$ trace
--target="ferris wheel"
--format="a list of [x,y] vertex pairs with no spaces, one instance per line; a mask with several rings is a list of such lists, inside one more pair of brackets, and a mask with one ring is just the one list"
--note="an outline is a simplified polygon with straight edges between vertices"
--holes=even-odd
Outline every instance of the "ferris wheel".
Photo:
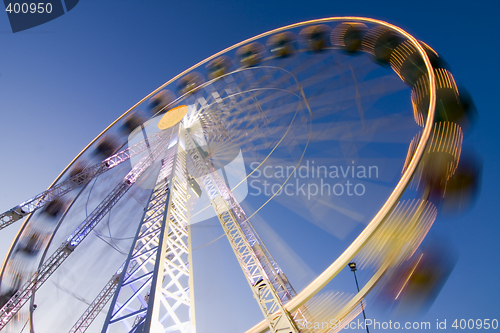
[[[239,329],[234,322],[244,319],[246,332],[338,332],[342,326],[316,328],[313,324],[334,319],[346,324],[364,310],[366,297],[397,270],[399,280],[408,281],[410,272],[397,267],[417,267],[414,257],[423,258],[419,248],[442,207],[451,204],[476,185],[477,174],[459,165],[464,131],[470,127],[473,107],[466,93],[459,89],[446,64],[433,49],[396,26],[374,19],[355,17],[336,17],[296,23],[252,37],[217,53],[177,75],[138,102],[104,130],[77,155],[47,190],[0,215],[0,229],[16,223],[20,228],[3,263],[0,278],[0,330],[14,332],[212,332],[217,313],[221,318],[216,331],[233,332]],[[358,293],[325,292],[350,262],[356,262],[366,281]],[[298,257],[317,262],[321,270],[310,282],[291,285],[297,277],[280,260],[294,260]],[[337,253],[320,240],[343,239],[343,250]],[[287,249],[276,256],[275,238]],[[306,256],[315,251],[322,254],[313,259]],[[248,308],[247,297],[255,306]]]

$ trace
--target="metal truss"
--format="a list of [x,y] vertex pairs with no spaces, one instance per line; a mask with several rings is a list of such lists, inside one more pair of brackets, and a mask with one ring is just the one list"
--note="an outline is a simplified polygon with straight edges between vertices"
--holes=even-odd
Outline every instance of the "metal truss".
[[95,299],[89,306],[72,328],[70,329],[69,333],[84,333],[95,319],[108,302],[113,296],[117,285],[119,281],[120,275],[123,269],[123,265],[118,272],[112,276],[112,277],[102,290],[100,292]]
[[100,163],[92,166],[47,190],[33,197],[5,212],[0,215],[0,230],[8,226],[35,211],[43,207],[51,201],[68,193],[74,189],[88,182],[94,178],[100,175],[148,149],[165,139],[165,131],[157,133],[149,138],[138,143],[106,159]]
[[[186,141],[186,151],[192,160],[198,160],[192,173],[196,176],[203,175],[203,186],[215,207],[219,218],[248,280],[263,312],[273,332],[298,332],[295,323],[304,323],[306,310],[302,308],[289,315],[283,306],[297,294],[286,277],[248,220],[243,210],[234,198],[231,192],[210,161],[201,157],[206,157],[190,136]],[[150,302],[154,302],[150,293],[152,278],[159,273],[152,273],[158,252],[159,235],[150,232],[161,232],[150,219],[147,227],[143,226],[146,220],[143,218],[133,249],[127,269],[123,276],[120,289],[116,291],[116,296],[108,312],[108,328],[121,322],[127,332],[145,332],[149,329],[156,329],[151,321],[145,329],[147,315]],[[195,332],[194,307],[192,287],[189,283],[189,263],[183,272],[184,276],[184,299],[180,300],[172,295],[169,315],[172,323],[165,331]],[[208,104],[204,98],[198,98],[199,118],[208,145],[224,143],[224,147],[232,145],[230,134],[226,129],[228,125],[211,110],[214,104]],[[80,333],[84,331],[109,300],[109,293],[116,289],[117,280],[112,278],[83,315],[79,322],[86,321],[80,327]],[[236,101],[233,97],[222,107],[231,109],[240,108],[243,101],[249,108],[256,102],[254,97],[247,97],[242,101]],[[168,265],[171,255],[168,248],[164,259],[175,279],[181,273],[179,265]],[[183,236],[188,239],[181,248],[188,249],[183,262],[190,262],[189,230],[184,230]],[[173,195],[169,192],[154,200],[162,202],[160,206],[151,206],[151,210],[168,205],[167,195]],[[272,318],[274,311],[281,311],[283,315]],[[211,92],[216,101],[212,101],[218,107],[218,95]],[[168,276],[163,282],[172,284],[172,277]],[[182,294],[182,288],[177,287],[176,292]],[[183,324],[190,328],[182,330]],[[162,215],[157,213],[156,218],[160,219]],[[189,184],[187,179],[181,186]],[[168,209],[161,212],[168,215]],[[190,324],[188,311],[191,311]],[[159,303],[168,302],[169,298]],[[237,92],[239,87],[234,87]]]
[[35,291],[39,289],[43,284],[74,250],[88,235],[132,186],[136,181],[152,164],[155,160],[164,154],[169,140],[163,140],[157,145],[153,151],[142,159],[124,178],[92,212],[60,247],[51,255],[37,271],[0,310],[0,330],[4,328],[7,324],[29,299]]
[[[114,314],[110,314],[110,323],[114,315],[117,324],[118,311],[122,311],[121,315],[122,321],[129,321],[124,326],[128,332],[141,332],[149,303],[151,287],[144,286],[152,280],[151,272],[147,270],[146,265],[153,266],[155,261],[153,258],[155,249],[157,256],[159,226],[155,226],[153,218],[160,221],[166,213],[164,209],[167,205],[167,197],[170,192],[160,192],[169,186],[162,173],[157,179],[163,187],[156,187],[148,205],[149,220],[144,216],[135,244],[133,253],[128,262],[128,268],[121,283],[121,294],[116,299],[110,309],[114,310]],[[222,217],[229,229],[236,228],[236,224],[230,222],[237,220],[243,232],[269,280],[280,300],[284,304],[297,294],[251,225],[246,219],[244,212],[232,196],[231,192],[207,160],[202,163],[194,163],[200,172],[205,167],[205,175],[212,174],[213,178],[206,181],[205,188],[210,197],[216,197],[220,192],[230,205],[233,215],[233,220],[229,216],[229,210],[224,210]],[[73,327],[70,333],[84,333],[109,300],[116,289],[124,265],[112,278]],[[171,306],[173,315],[179,317],[183,309],[178,310],[180,306],[184,305],[184,318],[187,318],[188,298],[184,293],[184,303],[173,297],[171,301],[178,303]],[[190,290],[190,311],[194,311],[192,285],[187,284],[190,264],[183,270],[185,291]],[[294,321],[300,324],[305,320],[303,308],[294,313],[292,317]],[[186,145],[192,159],[201,158],[192,148],[194,143]],[[181,266],[169,264],[169,268],[174,276]],[[191,248],[188,241],[184,240],[183,245],[176,248],[188,249],[188,257]],[[174,254],[167,249],[165,262],[170,262]],[[183,321],[179,319],[176,325],[171,326],[167,331],[183,331],[177,328],[178,323]],[[194,313],[191,313],[191,319],[190,332],[194,332]],[[182,234],[186,238],[189,234],[188,220]],[[180,155],[180,161],[185,165],[185,155]],[[187,182],[185,178],[181,184],[175,183],[184,188]],[[169,173],[164,170],[171,164],[164,164],[163,169],[164,174]],[[248,274],[252,275],[252,268],[248,267]],[[269,307],[269,315],[276,308]],[[178,215],[178,209],[173,208],[173,213]],[[183,202],[183,209],[187,206],[187,202]],[[223,203],[219,203],[223,207],[228,207]],[[170,232],[167,235],[179,235]],[[185,249],[181,255],[186,256]],[[275,332],[286,332],[280,329]],[[177,287],[177,293],[182,291]],[[248,256],[248,252],[243,255]]]
[[[238,222],[245,236],[252,247],[265,271],[279,296],[282,303],[285,304],[295,296],[296,292],[281,269],[276,262],[260,237],[248,220],[245,213],[235,198],[225,182],[216,170],[215,166],[209,161],[205,159],[204,163],[194,163],[197,168],[195,175],[202,175],[211,174],[213,182],[207,181],[203,182],[210,197],[214,197],[219,193],[229,206]],[[198,101],[204,110],[200,115],[200,121],[203,127],[203,132],[209,148],[211,143],[226,142],[228,146],[233,144],[233,139],[227,129],[229,125],[225,122],[223,118],[216,116],[223,110],[218,110],[220,107],[218,101],[212,105],[208,105],[203,98]],[[239,101],[230,98],[229,104],[224,107],[230,109],[240,109],[239,103],[243,103],[243,108],[247,108],[251,105],[257,109],[261,109],[259,103],[255,98],[251,96]],[[301,325],[307,323],[307,310],[303,307],[293,313],[294,320]],[[191,139],[199,152],[200,147],[194,142],[195,138],[191,136]],[[204,155],[197,155],[193,155],[190,157],[199,159]],[[215,107],[218,111],[211,110]],[[196,149],[192,149],[188,151],[196,151]],[[237,92],[239,88],[231,93]]]
[[[211,163],[203,159],[199,147],[190,136],[186,134],[186,146],[195,167],[197,175],[201,175],[202,184],[222,225],[226,235],[256,299],[268,323],[270,330],[274,333],[299,333],[298,329],[294,320],[284,307],[284,301],[292,298],[293,289],[284,275],[272,258],[267,256],[262,241],[258,242],[256,234],[243,211],[234,199],[231,192]],[[302,320],[302,315],[297,316]]]
[[195,332],[194,306],[192,284],[192,265],[188,210],[188,181],[186,167],[186,152],[178,141],[165,159],[138,230],[135,240],[125,264],[126,270],[121,276],[104,325],[102,332],[115,331],[120,324],[124,329],[119,331],[140,333],[153,332]]
[[[211,173],[213,177],[215,187],[211,186],[210,189],[212,196],[218,191],[234,212],[246,237],[252,245],[256,244],[255,252],[264,252],[262,259],[265,269],[269,269],[271,275],[276,275],[276,280],[281,288],[277,288],[277,290],[282,289],[284,290],[282,301],[285,302],[297,294],[267,248],[264,244],[251,224],[248,220],[245,213],[239,204],[235,199],[227,185],[216,171],[215,166],[209,161],[205,161],[205,165],[200,164],[200,168],[206,171],[197,170],[197,174]],[[203,113],[200,119],[203,125],[204,132],[208,142],[231,142],[230,134],[226,131],[227,126],[221,118],[216,116],[215,113],[210,110]],[[207,145],[210,147],[210,143]],[[235,106],[230,107],[235,108]]]

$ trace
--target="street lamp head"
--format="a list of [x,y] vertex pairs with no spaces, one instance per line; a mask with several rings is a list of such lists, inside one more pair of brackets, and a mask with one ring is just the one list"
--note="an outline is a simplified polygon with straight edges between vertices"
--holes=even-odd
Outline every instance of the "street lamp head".
[[355,270],[356,272],[356,264],[355,262],[351,262],[347,265],[352,269],[350,270],[354,272]]

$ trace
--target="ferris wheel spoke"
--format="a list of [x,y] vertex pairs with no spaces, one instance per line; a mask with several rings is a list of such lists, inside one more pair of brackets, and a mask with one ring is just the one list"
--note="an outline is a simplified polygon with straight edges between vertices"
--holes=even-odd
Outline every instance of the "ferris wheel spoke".
[[10,321],[29,299],[47,280],[61,265],[75,249],[90,233],[111,209],[133,185],[138,178],[149,168],[156,158],[160,157],[170,140],[165,140],[154,149],[151,155],[145,156],[124,178],[67,239],[46,261],[41,267],[21,288],[3,307],[0,311],[0,331]]
[[[216,92],[213,103],[207,102],[208,104],[219,103],[228,98],[233,103],[229,103],[230,107],[235,105],[240,106],[249,100],[253,99],[261,93],[266,91],[265,87],[272,87],[279,88],[285,82],[291,80],[292,74],[282,68],[273,66],[257,66],[255,67],[247,68],[231,73],[230,76],[220,78],[211,85]],[[229,82],[231,83],[219,88],[219,83]],[[253,91],[253,93],[245,96],[245,92]],[[276,98],[273,94],[270,98]],[[214,91],[210,95],[214,96]],[[232,109],[237,110],[234,106]],[[276,77],[276,72],[279,75]],[[282,75],[286,73],[289,75]]]
[[[243,147],[249,143],[250,136],[253,141],[251,149],[255,150],[269,148],[277,137],[272,132],[284,130],[287,126],[276,126],[270,127],[270,123],[277,121],[285,114],[291,116],[296,113],[302,104],[296,104],[302,98],[298,95],[302,92],[291,74],[281,70],[279,79],[272,82],[270,86],[262,88],[241,91],[231,90],[230,95],[226,96],[217,95],[216,101],[211,104],[205,105],[200,111],[200,118],[203,128],[202,143],[205,139],[212,152],[212,157],[217,156],[224,159],[224,154],[231,158],[231,151],[238,148],[248,151],[251,147]],[[196,138],[201,137],[201,131],[191,135]],[[266,67],[251,69],[255,70],[269,69]],[[284,81],[290,86],[282,86]],[[255,144],[261,141],[260,148]],[[293,101],[289,100],[287,96],[291,96]],[[279,109],[283,112],[275,112]],[[284,95],[287,99],[283,100]]]
[[[312,53],[307,50],[298,50],[296,55],[298,56],[294,59],[297,61],[300,57],[301,61],[295,66],[292,66],[294,75],[299,76],[304,73],[311,70],[312,67],[321,65],[325,60],[325,56],[322,56],[322,53]],[[335,65],[339,65],[336,62]]]
[[85,169],[79,173],[28,200],[1,214],[0,215],[0,230],[6,227],[41,208],[58,198],[87,183],[96,177],[104,173],[125,162],[131,158],[140,154],[146,150],[150,149],[164,139],[165,132],[159,132],[149,138],[138,143],[106,159],[100,163]]

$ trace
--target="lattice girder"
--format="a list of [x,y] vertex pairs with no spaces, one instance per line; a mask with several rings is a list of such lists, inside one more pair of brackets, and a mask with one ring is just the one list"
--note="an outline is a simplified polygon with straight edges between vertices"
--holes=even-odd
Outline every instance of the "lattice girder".
[[119,281],[102,333],[107,332],[110,328],[120,324],[124,326],[127,332],[148,332],[159,328],[171,332],[194,332],[195,328],[192,286],[190,244],[188,228],[189,217],[187,208],[188,193],[186,169],[186,153],[178,141],[167,155],[160,170],[156,184],[149,201],[125,266],[135,268],[126,270]]
[[0,215],[0,230],[6,227],[39,209],[43,207],[50,202],[66,194],[104,173],[119,165],[133,157],[139,155],[147,149],[151,151],[158,143],[165,139],[166,132],[159,132],[147,139],[142,141],[107,158],[102,162],[87,168],[79,173],[56,185],[1,214]]
[[[285,308],[282,300],[283,296],[279,294],[277,290],[288,292],[287,288],[283,285],[273,286],[270,276],[276,275],[274,270],[266,272],[252,246],[256,241],[255,237],[247,227],[247,236],[243,231],[241,226],[232,209],[236,207],[236,203],[229,189],[210,163],[201,157],[200,149],[186,131],[186,146],[198,174],[201,178],[203,186],[208,195],[213,207],[247,280],[263,314],[267,321],[272,332],[299,333],[295,322]],[[246,218],[240,206],[238,216]],[[276,311],[280,311],[279,315],[275,315]]]
[[36,290],[38,290],[70,255],[74,250],[91,232],[99,223],[119,201],[128,190],[134,185],[136,181],[153,163],[165,151],[166,145],[170,140],[162,140],[150,154],[142,158],[141,160],[86,218],[80,225],[67,239],[43,264],[33,275],[3,307],[0,311],[0,331],[10,321],[31,297]]

